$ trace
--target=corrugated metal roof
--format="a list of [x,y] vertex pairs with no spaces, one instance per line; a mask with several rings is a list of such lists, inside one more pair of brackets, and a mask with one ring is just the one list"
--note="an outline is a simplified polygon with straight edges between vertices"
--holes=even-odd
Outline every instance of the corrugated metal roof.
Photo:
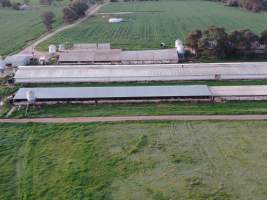
[[15,54],[17,55],[7,56],[4,61],[7,64],[11,64],[11,65],[16,67],[22,65],[27,65],[32,57],[32,55],[31,55]]
[[98,43],[97,47],[100,49],[110,49],[111,47],[110,43]]
[[218,97],[221,96],[267,96],[267,86],[265,85],[256,85],[258,86],[252,85],[254,86],[215,86],[209,87],[213,95]]
[[59,62],[63,63],[64,62],[85,62],[96,61],[100,62],[109,61],[119,61],[123,62],[130,61],[169,61],[169,60],[173,61],[178,62],[178,56],[176,50],[176,49],[151,50],[131,51],[123,51],[120,49],[111,49],[105,48],[105,44],[103,44],[102,43],[103,47],[99,47],[99,49],[88,49],[88,51],[78,51],[76,50],[72,51],[68,51],[60,53],[59,58]]
[[117,98],[138,98],[161,97],[196,97],[211,96],[211,93],[206,85],[192,85],[188,86],[145,86],[123,87],[67,87],[45,88],[20,88],[16,94],[14,100],[27,100],[27,91],[33,91],[37,99],[94,99]]
[[121,56],[122,63],[124,61],[154,61],[158,60],[162,61],[167,60],[174,60],[178,62],[178,56],[176,50],[177,49],[165,49],[161,50],[151,50],[133,51],[122,51]]
[[73,49],[96,49],[97,48],[97,44],[95,43],[75,43],[77,44],[73,44]]
[[58,62],[92,62],[111,61],[120,61],[120,57],[121,51],[120,49],[95,49],[97,50],[79,51],[72,51],[64,52],[60,53]]
[[37,66],[27,66],[21,67],[16,71],[15,78],[15,83],[42,83],[65,82],[101,82],[124,81],[154,81],[177,80],[216,80],[215,75],[220,74],[222,80],[235,79],[267,79],[267,63],[224,63],[220,64],[216,63],[197,63],[193,64],[167,64],[161,65],[159,64],[149,65],[77,65]]

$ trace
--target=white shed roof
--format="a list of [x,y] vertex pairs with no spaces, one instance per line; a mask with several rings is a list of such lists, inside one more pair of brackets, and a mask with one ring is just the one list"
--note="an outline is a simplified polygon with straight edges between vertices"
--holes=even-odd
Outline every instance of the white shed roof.
[[92,62],[111,61],[120,61],[120,56],[121,50],[119,49],[94,49],[96,50],[80,51],[74,51],[64,52],[60,53],[59,60],[57,61],[62,62],[86,62],[90,61]]
[[207,97],[212,95],[206,85],[189,85],[187,86],[148,86],[110,87],[66,87],[44,88],[20,88],[16,94],[13,100],[27,100],[27,91],[31,91],[34,93],[37,100],[40,99],[97,99],[120,98],[135,98],[170,97]]
[[267,86],[265,85],[255,85],[251,86],[214,86],[210,87],[209,86],[210,90],[214,96],[252,96],[267,96]]
[[122,51],[121,56],[121,60],[124,61],[159,61],[170,60],[174,60],[178,62],[178,56],[176,50],[177,49],[165,49],[161,50],[151,50],[133,51]]
[[153,65],[75,65],[39,66],[27,66],[19,67],[15,75],[15,83],[38,83],[61,82],[101,82],[124,81],[154,81],[177,80],[214,80],[216,74],[220,74],[222,80],[235,79],[267,79],[267,63],[211,63],[207,64],[203,63],[195,64],[177,64],[159,65],[161,64]]

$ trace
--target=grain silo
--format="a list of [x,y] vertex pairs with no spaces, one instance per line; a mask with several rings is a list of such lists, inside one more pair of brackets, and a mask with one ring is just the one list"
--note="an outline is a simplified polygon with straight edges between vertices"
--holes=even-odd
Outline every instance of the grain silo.
[[5,68],[5,64],[1,56],[0,59],[0,73],[3,73]]
[[28,90],[26,93],[27,102],[30,104],[31,104],[35,103],[36,99],[35,94],[32,90]]
[[49,54],[55,54],[57,49],[55,45],[49,45]]
[[59,49],[58,47],[59,52],[61,52],[65,51],[65,45],[63,44],[59,44]]
[[185,51],[183,43],[180,39],[177,39],[175,42],[175,48],[176,48],[179,59],[184,59]]

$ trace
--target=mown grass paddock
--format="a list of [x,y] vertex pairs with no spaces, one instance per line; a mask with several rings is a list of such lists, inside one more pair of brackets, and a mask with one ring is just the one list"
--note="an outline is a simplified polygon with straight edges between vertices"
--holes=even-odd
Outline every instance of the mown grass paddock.
[[[211,25],[225,27],[227,31],[243,28],[249,28],[258,34],[262,31],[267,28],[267,15],[260,13],[254,13],[236,8],[227,7],[220,3],[200,0],[181,0],[165,1],[160,1],[139,2],[119,3],[110,3],[101,9],[98,14],[76,27],[65,31],[48,40],[39,47],[41,49],[47,49],[48,44],[52,43],[75,42],[73,43],[98,42],[111,42],[112,46],[127,49],[144,49],[159,48],[161,41],[172,47],[174,46],[174,41],[178,38],[184,39],[187,33],[196,29],[204,29]],[[112,24],[108,23],[108,17],[123,17],[126,21],[116,24]]]
[[31,117],[35,118],[44,117],[85,117],[108,116],[136,116],[159,115],[234,115],[257,114],[267,114],[267,101],[244,101],[242,102],[211,103],[185,103],[179,102],[173,103],[167,102],[155,103],[129,104],[131,103],[119,104],[103,104],[97,105],[75,104],[68,104],[48,105],[34,106],[30,107],[26,116],[25,115],[25,107],[21,107],[16,111],[9,117],[16,118]]
[[56,27],[63,23],[62,14],[62,8],[65,3],[64,1],[61,3],[56,5],[48,6],[41,6],[36,3],[33,5],[31,10],[23,11],[19,11],[8,8],[0,8],[0,55],[2,56],[19,51],[22,48],[30,41],[35,39],[42,35],[46,31],[44,25],[42,24],[40,15],[46,11],[51,11],[55,13],[56,17],[55,22],[52,26]]
[[208,199],[225,200],[261,200],[267,198],[267,187],[266,170],[267,158],[266,135],[267,123],[263,121],[229,122],[204,122],[151,122],[119,123],[69,124],[62,125],[50,124],[0,124],[0,176],[0,199],[6,200],[19,199],[85,199],[118,199],[151,199],[204,200]]

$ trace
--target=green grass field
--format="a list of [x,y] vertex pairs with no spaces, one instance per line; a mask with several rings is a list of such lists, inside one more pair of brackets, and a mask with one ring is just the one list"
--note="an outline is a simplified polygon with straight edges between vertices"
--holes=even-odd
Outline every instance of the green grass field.
[[69,200],[83,200],[87,199],[98,200],[167,200],[171,199],[184,200],[262,200],[267,198],[267,167],[267,148],[266,144],[267,136],[266,132],[267,122],[261,121],[247,122],[153,122],[80,124],[57,125],[53,124],[0,124],[0,200],[16,200],[20,199],[35,200],[56,200],[60,199]]
[[159,103],[128,104],[102,104],[96,105],[74,104],[47,105],[43,105],[39,107],[31,107],[28,111],[27,115],[25,117],[25,107],[22,107],[11,115],[10,117],[16,118],[31,117],[83,117],[106,116],[135,116],[158,115],[219,115],[217,114],[226,115],[231,115],[258,114],[267,114],[267,101],[251,102],[238,102],[216,103],[172,103],[163,102]]
[[29,11],[17,11],[12,9],[6,8],[0,8],[0,55],[5,56],[11,53],[17,52],[22,48],[30,41],[35,39],[42,35],[46,31],[44,25],[42,24],[40,15],[45,11],[53,11],[56,16],[56,20],[54,24],[55,28],[63,23],[62,14],[62,10],[64,2],[62,2],[62,5],[57,4],[52,6],[46,6],[34,5],[33,9]]
[[[222,4],[200,0],[176,0],[171,1],[161,1],[118,3],[111,3],[103,7],[99,12],[102,13],[112,13],[110,14],[97,15],[76,27],[61,33],[42,44],[39,48],[45,50],[49,44],[53,43],[76,42],[111,42],[112,46],[127,49],[135,49],[158,48],[160,43],[164,42],[170,46],[174,46],[174,41],[178,38],[184,39],[187,33],[196,29],[204,29],[211,25],[215,25],[225,27],[227,31],[243,28],[249,28],[258,34],[262,31],[267,28],[267,16],[262,13],[254,13],[236,8],[227,7]],[[118,24],[108,24],[108,18],[112,16],[119,16],[124,18],[125,22]],[[111,14],[118,12],[134,12],[130,14],[122,15]]]

